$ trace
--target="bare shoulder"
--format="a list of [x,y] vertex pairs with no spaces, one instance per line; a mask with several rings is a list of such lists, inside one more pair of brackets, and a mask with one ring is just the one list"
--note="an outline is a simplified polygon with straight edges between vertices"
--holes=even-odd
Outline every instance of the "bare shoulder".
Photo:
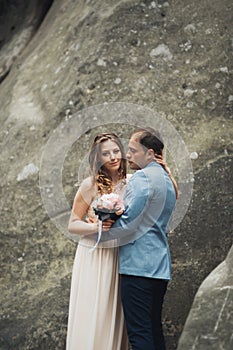
[[88,191],[93,190],[93,187],[95,187],[94,182],[92,177],[91,176],[86,178],[82,181],[82,182],[80,186],[80,190],[83,191]]
[[96,194],[96,186],[94,182],[92,177],[85,178],[82,182],[76,195],[76,198],[80,199],[80,194],[84,200],[85,199],[86,202],[89,203],[92,201]]

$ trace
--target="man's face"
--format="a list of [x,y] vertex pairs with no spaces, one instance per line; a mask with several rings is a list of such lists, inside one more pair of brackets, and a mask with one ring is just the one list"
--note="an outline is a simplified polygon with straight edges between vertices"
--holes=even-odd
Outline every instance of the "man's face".
[[132,170],[136,170],[144,168],[149,162],[148,154],[148,150],[140,144],[138,138],[137,134],[133,134],[131,138],[128,145],[128,150],[126,155],[129,165]]

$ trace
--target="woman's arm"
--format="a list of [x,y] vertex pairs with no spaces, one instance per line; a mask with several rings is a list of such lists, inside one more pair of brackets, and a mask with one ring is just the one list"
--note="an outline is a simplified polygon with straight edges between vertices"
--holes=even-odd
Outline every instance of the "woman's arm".
[[68,226],[68,229],[70,233],[78,234],[86,236],[86,235],[90,235],[94,234],[98,232],[98,222],[91,223],[83,221],[84,217],[87,213],[90,205],[95,195],[95,190],[91,178],[88,178],[83,181],[75,197]]

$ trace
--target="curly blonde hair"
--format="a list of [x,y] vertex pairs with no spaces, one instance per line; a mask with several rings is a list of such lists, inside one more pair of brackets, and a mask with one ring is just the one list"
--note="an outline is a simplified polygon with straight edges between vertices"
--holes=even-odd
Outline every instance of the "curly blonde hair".
[[91,147],[89,155],[89,163],[93,178],[93,182],[97,184],[97,190],[100,194],[112,192],[113,188],[112,179],[110,175],[101,162],[100,159],[101,144],[104,142],[109,140],[117,144],[120,149],[122,157],[119,169],[118,170],[118,179],[120,180],[126,178],[126,160],[125,153],[123,145],[120,140],[116,134],[109,132],[111,133],[102,133],[96,136]]

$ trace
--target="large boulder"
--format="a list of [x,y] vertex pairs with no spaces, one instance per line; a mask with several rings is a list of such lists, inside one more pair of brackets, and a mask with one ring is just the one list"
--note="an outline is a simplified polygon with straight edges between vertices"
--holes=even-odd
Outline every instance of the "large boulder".
[[226,259],[210,273],[201,285],[196,295],[190,312],[185,324],[179,343],[177,350],[185,350],[189,349],[198,350],[218,350],[220,349],[231,350],[233,343],[232,331],[233,327],[233,286],[233,247],[232,247]]
[[[164,308],[164,329],[169,350],[175,349],[197,290],[204,279],[225,257],[232,244],[231,224],[232,202],[232,120],[233,106],[232,83],[232,0],[209,0],[204,2],[182,1],[151,1],[121,0],[104,2],[100,0],[82,2],[55,0],[40,25],[28,41],[24,41],[15,58],[11,45],[13,36],[7,32],[5,45],[1,47],[2,62],[10,62],[9,68],[3,73],[0,91],[1,119],[0,139],[1,149],[1,220],[0,227],[2,248],[1,261],[1,302],[2,308],[0,345],[1,349],[64,349],[67,321],[71,272],[76,243],[68,239],[53,223],[42,202],[39,182],[41,174],[40,163],[47,142],[61,123],[78,117],[80,109],[112,102],[124,102],[143,105],[157,112],[174,126],[183,139],[192,159],[194,179],[194,189],[189,209],[183,221],[170,236],[173,267],[173,279],[169,286]],[[65,196],[70,207],[77,188],[77,175],[81,160],[86,154],[95,131],[90,122],[89,129],[71,149],[64,162],[62,177]],[[113,125],[123,136],[128,137],[128,129]],[[19,6],[19,1],[2,2],[6,5]],[[59,217],[62,212],[54,207],[53,218]],[[21,28],[28,25],[25,17],[21,16]],[[3,60],[10,51],[13,58],[9,61]],[[8,21],[16,24],[7,11]],[[51,191],[51,197],[57,191],[54,187]],[[51,180],[57,174],[50,172]],[[52,160],[57,150],[51,153]]]

